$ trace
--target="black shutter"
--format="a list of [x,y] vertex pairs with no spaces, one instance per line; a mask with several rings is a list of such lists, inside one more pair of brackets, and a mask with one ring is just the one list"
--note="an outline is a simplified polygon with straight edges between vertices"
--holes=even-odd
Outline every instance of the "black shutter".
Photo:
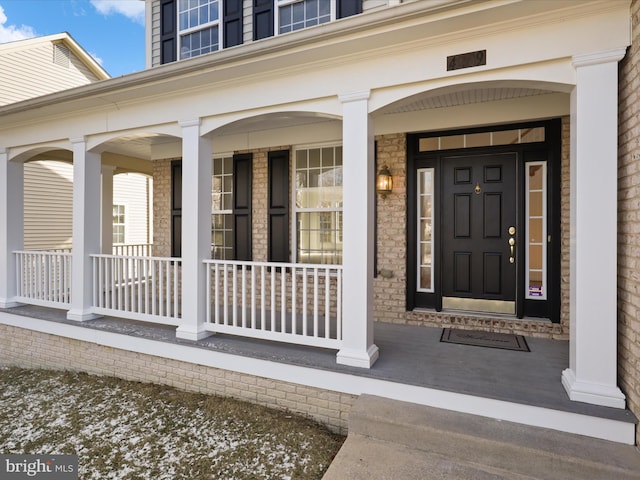
[[171,257],[181,257],[181,248],[182,228],[181,224],[182,202],[182,160],[171,161]]
[[337,0],[337,18],[343,18],[362,13],[363,9],[362,4],[362,0]]
[[274,34],[274,0],[253,0],[253,39],[256,40],[273,36]]
[[252,259],[252,218],[251,214],[252,208],[252,154],[236,154],[233,158],[233,227],[235,259],[248,261]]
[[224,5],[223,10],[224,14],[223,23],[224,27],[223,36],[223,42],[224,48],[235,46],[243,43],[243,31],[242,0],[224,0]]
[[289,250],[289,193],[290,189],[289,180],[289,150],[269,152],[268,157],[268,251],[268,261],[277,262],[288,262],[290,257]]
[[177,60],[177,13],[176,0],[161,0],[160,7],[160,38],[161,64],[169,63]]

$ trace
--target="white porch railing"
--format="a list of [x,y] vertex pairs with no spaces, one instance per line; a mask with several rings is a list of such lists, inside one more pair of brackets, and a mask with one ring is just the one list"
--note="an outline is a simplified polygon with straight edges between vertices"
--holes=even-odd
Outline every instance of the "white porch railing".
[[342,265],[309,265],[278,263],[205,260],[207,267],[207,307],[205,328],[210,331],[311,346],[339,349],[342,343]]
[[180,325],[181,311],[181,288],[180,273],[181,259],[152,257],[104,255],[91,255],[93,266],[93,313],[177,326]]
[[23,303],[58,308],[66,308],[71,302],[71,254],[60,252],[36,251],[16,251],[16,281],[17,291],[16,300]]
[[113,245],[112,250],[113,255],[120,256],[152,256],[152,250],[153,244],[123,244],[119,245]]

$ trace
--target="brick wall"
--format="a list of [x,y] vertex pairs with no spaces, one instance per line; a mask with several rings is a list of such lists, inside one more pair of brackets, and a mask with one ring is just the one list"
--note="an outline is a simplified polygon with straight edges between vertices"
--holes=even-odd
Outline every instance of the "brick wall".
[[[640,270],[640,215],[640,131],[639,110],[640,79],[638,68],[640,57],[640,1],[634,0],[632,4],[632,43],[620,66],[619,111],[618,207],[618,367],[619,385],[627,397],[627,405],[636,416],[640,416]],[[636,433],[636,440],[640,444],[640,433]]]
[[128,380],[168,385],[182,390],[231,397],[277,409],[286,410],[307,416],[340,434],[346,434],[348,415],[357,396],[298,385],[220,369],[102,346],[96,344],[0,324],[0,366],[16,366],[26,368],[81,371],[97,375],[115,376]]

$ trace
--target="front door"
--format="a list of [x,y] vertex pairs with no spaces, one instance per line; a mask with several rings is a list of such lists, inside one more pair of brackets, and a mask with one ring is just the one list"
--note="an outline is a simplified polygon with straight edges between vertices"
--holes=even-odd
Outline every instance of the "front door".
[[513,153],[442,157],[441,198],[442,213],[440,253],[442,278],[442,307],[447,308],[495,313],[516,314],[516,255],[517,211],[516,178],[517,155]]

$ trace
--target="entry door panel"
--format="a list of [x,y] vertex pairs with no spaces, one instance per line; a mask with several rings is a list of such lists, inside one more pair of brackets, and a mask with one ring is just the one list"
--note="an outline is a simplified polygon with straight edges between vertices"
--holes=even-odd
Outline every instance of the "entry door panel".
[[516,154],[495,154],[458,157],[446,157],[442,159],[442,247],[441,251],[442,271],[442,296],[448,297],[515,302],[516,282],[516,245],[513,245],[513,258],[509,241],[511,237],[515,243],[516,234],[509,234],[509,227],[516,227]]

